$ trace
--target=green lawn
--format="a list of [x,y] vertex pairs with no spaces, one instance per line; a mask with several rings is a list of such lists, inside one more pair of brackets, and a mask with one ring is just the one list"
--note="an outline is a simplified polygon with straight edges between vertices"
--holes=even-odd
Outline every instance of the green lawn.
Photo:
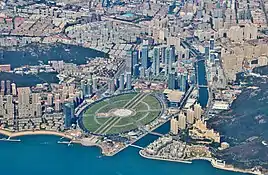
[[148,104],[149,104],[151,109],[161,109],[161,106],[159,102],[156,98],[157,97],[155,97],[151,95],[148,96],[144,98],[146,99],[142,99],[144,100],[142,101]]
[[87,129],[92,132],[93,132],[101,126],[97,123],[96,122],[94,119],[94,117],[95,116],[91,115],[84,114],[83,117],[83,123],[86,129]]
[[148,108],[144,103],[140,102],[133,108],[133,109],[137,111],[144,110],[148,110]]
[[110,104],[108,104],[100,109],[98,112],[99,113],[106,113],[110,111],[111,109],[118,108],[123,108],[124,106],[129,100],[123,100],[111,102],[111,101],[110,99]]
[[147,117],[142,119],[143,120],[139,120],[139,122],[143,124],[144,125],[145,125],[151,122],[157,118],[155,117],[159,117],[158,116],[160,112],[161,111],[157,111],[155,112],[150,112]]

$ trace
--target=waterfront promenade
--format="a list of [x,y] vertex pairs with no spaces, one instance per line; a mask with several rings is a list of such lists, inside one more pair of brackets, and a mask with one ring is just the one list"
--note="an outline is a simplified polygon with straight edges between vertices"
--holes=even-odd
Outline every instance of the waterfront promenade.
[[18,137],[22,136],[33,135],[53,135],[66,138],[71,139],[71,140],[75,138],[74,137],[67,133],[62,132],[50,131],[40,131],[42,130],[36,131],[27,131],[17,132],[13,132],[1,129],[0,130],[0,134],[7,136],[10,138]]

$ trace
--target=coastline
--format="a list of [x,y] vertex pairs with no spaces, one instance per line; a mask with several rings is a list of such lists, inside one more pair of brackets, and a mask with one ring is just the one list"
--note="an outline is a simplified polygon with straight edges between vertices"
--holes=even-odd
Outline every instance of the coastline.
[[190,164],[195,160],[200,160],[209,161],[214,168],[221,169],[221,170],[237,172],[241,173],[245,173],[257,175],[264,175],[260,172],[255,172],[248,170],[241,169],[232,167],[228,167],[220,165],[217,164],[217,160],[213,158],[199,157],[193,158],[182,160],[176,160],[168,159],[157,157],[144,155],[142,152],[144,150],[140,150],[139,153],[140,156],[144,158],[155,160],[168,161],[172,162],[185,163]]

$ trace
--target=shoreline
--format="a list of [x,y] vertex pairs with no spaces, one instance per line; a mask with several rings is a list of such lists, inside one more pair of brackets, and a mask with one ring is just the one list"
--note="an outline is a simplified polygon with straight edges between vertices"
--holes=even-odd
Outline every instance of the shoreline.
[[139,153],[140,156],[147,159],[157,160],[164,161],[176,162],[181,163],[185,163],[190,164],[193,162],[191,161],[198,160],[207,161],[211,163],[212,167],[223,170],[228,171],[243,173],[247,173],[257,175],[264,175],[260,172],[254,172],[249,170],[245,170],[233,167],[228,167],[224,166],[224,167],[217,164],[217,160],[213,158],[199,157],[187,159],[181,160],[176,160],[168,159],[157,157],[144,155],[142,152],[144,150],[140,150]]

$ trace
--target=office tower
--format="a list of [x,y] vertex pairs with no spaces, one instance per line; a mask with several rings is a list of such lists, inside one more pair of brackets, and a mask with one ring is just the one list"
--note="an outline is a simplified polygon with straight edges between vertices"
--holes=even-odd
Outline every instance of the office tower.
[[170,89],[174,90],[175,88],[175,73],[170,73],[168,76],[168,89]]
[[70,128],[72,124],[72,120],[74,117],[74,104],[72,102],[68,102],[64,104],[63,109],[64,117],[64,121],[65,129],[66,129]]
[[215,43],[214,39],[210,39],[210,50],[214,50],[215,44]]
[[93,93],[93,88],[92,83],[89,83],[88,81],[87,86],[87,91],[89,96],[91,96]]
[[170,73],[169,71],[168,73],[169,66],[170,59],[169,61],[170,57],[170,48],[169,47],[165,49],[165,75],[167,76],[169,72]]
[[188,75],[186,74],[181,74],[180,83],[180,89],[182,92],[186,92],[187,91],[188,83],[187,84],[188,80]]
[[186,129],[186,115],[185,117],[184,113],[181,112],[178,117],[179,129],[183,130]]
[[139,64],[139,52],[136,50],[135,49],[132,53],[132,61],[134,67],[136,64]]
[[11,94],[11,84],[10,80],[7,80],[6,83],[6,94],[9,95]]
[[195,116],[194,118],[195,114],[194,111],[191,109],[187,109],[187,123],[192,124],[194,123],[194,120]]
[[36,113],[36,117],[41,117],[42,115],[42,108],[41,103],[37,103],[35,104],[36,110],[35,108]]
[[115,82],[116,89],[118,89],[120,85],[120,80],[119,79],[121,78],[117,78],[116,77]]
[[133,64],[132,55],[132,51],[130,50],[128,51],[127,52],[125,61],[126,65],[125,68],[126,72],[131,74],[132,75],[133,70],[132,72]]
[[49,93],[47,96],[47,104],[48,106],[52,106],[53,104],[53,95]]
[[155,47],[153,51],[153,65],[152,63],[153,69],[153,73],[156,77],[157,76],[159,75],[160,67],[160,51],[159,47]]
[[114,79],[112,78],[108,80],[108,89],[110,94],[113,94],[115,92],[115,88]]
[[147,69],[148,67],[148,45],[143,45],[142,50],[142,58],[141,63],[143,68]]
[[95,77],[94,76],[92,84],[93,82],[92,86],[93,84],[93,91],[97,91],[97,78]]
[[176,52],[175,47],[176,46],[172,45],[170,47],[170,57],[171,63],[172,65],[175,61]]
[[170,122],[170,132],[175,135],[179,134],[178,133],[178,126],[179,124],[177,119],[176,118],[172,118]]
[[110,0],[102,0],[102,7],[110,7],[111,5],[111,4]]
[[164,63],[165,63],[165,53],[166,47],[161,47],[161,62]]
[[12,94],[13,96],[17,96],[17,91],[16,84],[14,83],[11,84]]
[[120,76],[120,80],[119,84],[120,82],[119,89],[121,91],[125,90],[124,89],[124,74],[121,74]]
[[127,73],[127,79],[126,88],[127,90],[131,90],[132,89],[131,78],[131,74],[129,73]]
[[5,95],[5,81],[3,79],[1,82],[1,95]]
[[133,72],[133,76],[134,78],[138,78],[140,73],[139,70],[139,64],[135,64],[134,67]]
[[3,95],[0,95],[0,116],[3,116],[4,114],[4,108]]
[[61,110],[61,101],[60,100],[56,100],[55,103],[55,110],[56,112],[60,112]]
[[87,92],[85,80],[81,80],[80,84],[81,82],[81,89],[84,96],[88,95],[87,94]]
[[205,48],[205,58],[208,59],[209,57],[210,48],[211,47],[207,46]]
[[200,120],[201,118],[202,113],[202,109],[200,105],[201,104],[195,104],[194,107],[194,115],[196,120]]
[[146,68],[142,67],[140,69],[140,78],[143,78],[141,79],[145,78],[145,69]]
[[69,94],[74,94],[75,92],[75,84],[72,84],[68,86],[68,90]]

